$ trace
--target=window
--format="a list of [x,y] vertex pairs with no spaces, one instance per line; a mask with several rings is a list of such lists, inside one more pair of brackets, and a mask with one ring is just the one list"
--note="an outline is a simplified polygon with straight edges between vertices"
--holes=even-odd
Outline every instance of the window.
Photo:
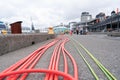
[[6,26],[2,24],[0,24],[0,30],[6,29]]

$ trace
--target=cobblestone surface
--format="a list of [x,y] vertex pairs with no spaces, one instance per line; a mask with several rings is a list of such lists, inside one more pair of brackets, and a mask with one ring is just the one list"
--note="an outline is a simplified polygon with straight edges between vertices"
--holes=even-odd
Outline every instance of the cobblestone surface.
[[[115,75],[118,80],[120,79],[120,75],[119,77],[120,71],[120,42],[120,38],[113,37],[109,37],[105,35],[73,35],[72,37],[77,40],[87,48],[102,64],[114,75]],[[11,52],[8,54],[7,54],[0,56],[0,72],[7,68],[11,65],[23,58],[25,57],[41,46],[50,41],[44,41],[46,42],[39,43],[32,46],[27,47],[22,49]],[[80,56],[77,51],[73,46],[70,40],[65,46],[65,47],[71,54],[75,59],[77,63],[78,67],[79,76],[79,80],[95,80],[93,76],[91,74],[89,70],[84,62]],[[46,52],[40,60],[36,66],[36,68],[47,68],[54,48],[56,46],[54,46],[47,50]],[[98,75],[99,75],[100,79],[101,80],[105,80],[104,76],[100,70],[96,66],[94,63],[95,62],[90,62],[90,63],[95,70]],[[38,78],[40,78],[39,80],[43,80],[41,76],[46,76],[43,74],[39,75],[38,73],[35,77],[34,73],[33,73],[26,79],[31,80],[38,80]],[[61,57],[60,66],[59,64],[60,70],[63,70],[63,57]],[[72,74],[73,72],[72,68],[72,64],[69,63],[69,69],[70,69],[69,73]],[[87,60],[91,61],[93,60],[91,60],[84,54],[86,56]],[[68,60],[69,62],[71,61],[69,60]]]

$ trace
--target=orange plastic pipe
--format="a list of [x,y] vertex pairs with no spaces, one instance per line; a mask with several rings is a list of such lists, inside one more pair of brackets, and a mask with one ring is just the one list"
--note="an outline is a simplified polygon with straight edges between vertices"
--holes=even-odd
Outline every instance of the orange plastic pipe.
[[66,74],[63,72],[53,70],[41,69],[26,69],[28,70],[15,71],[10,72],[6,73],[0,73],[0,79],[2,77],[6,77],[12,75],[20,74],[27,73],[34,73],[32,72],[36,73],[40,72],[41,73],[45,73],[54,74],[65,77],[66,78],[69,80],[77,80],[68,74]]

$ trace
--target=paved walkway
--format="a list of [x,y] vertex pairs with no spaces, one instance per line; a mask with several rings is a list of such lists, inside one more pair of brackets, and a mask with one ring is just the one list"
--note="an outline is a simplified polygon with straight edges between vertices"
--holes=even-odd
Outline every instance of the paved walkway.
[[[72,37],[78,41],[82,44],[98,59],[118,80],[120,79],[119,73],[120,74],[120,42],[120,38],[112,37],[108,37],[105,35],[73,35]],[[28,55],[41,46],[50,41],[44,41],[46,42],[39,43],[32,46],[27,47],[22,49],[11,52],[2,56],[0,56],[0,72],[7,68],[11,65]],[[80,80],[95,80],[88,68],[81,57],[78,53],[76,49],[74,47],[71,40],[66,44],[65,48],[71,53],[71,54],[75,59],[78,65],[79,79]],[[36,64],[36,68],[48,68],[48,65],[45,64],[49,64],[49,61],[54,47],[51,47],[41,59],[37,65]],[[91,59],[87,55],[83,53],[83,54],[90,64],[95,70],[95,71],[99,78],[100,76],[100,80],[107,80],[103,74]],[[41,76],[39,75],[35,76],[31,74],[30,78],[27,79],[30,80],[39,80],[37,79]],[[70,70],[69,73],[72,74],[73,74],[73,70]],[[69,69],[71,69],[71,65],[73,64],[69,64]],[[60,64],[61,67],[63,67],[63,64]],[[35,78],[32,78],[33,77]]]

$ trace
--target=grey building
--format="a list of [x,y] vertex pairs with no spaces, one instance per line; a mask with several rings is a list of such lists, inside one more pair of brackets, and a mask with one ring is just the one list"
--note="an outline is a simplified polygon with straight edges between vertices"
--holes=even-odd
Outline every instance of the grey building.
[[105,32],[109,32],[114,31],[119,32],[120,30],[120,13],[119,11],[116,15],[115,11],[112,11],[111,14],[111,16],[105,18],[105,20],[99,21],[99,23],[96,19],[95,22],[98,22],[91,25],[88,26],[89,30],[95,32],[102,32],[100,31]]
[[106,19],[106,17],[105,13],[101,12],[100,13],[96,15],[96,20],[97,18],[100,22]]
[[81,17],[81,22],[86,22],[92,19],[92,15],[89,14],[89,12],[82,12]]

